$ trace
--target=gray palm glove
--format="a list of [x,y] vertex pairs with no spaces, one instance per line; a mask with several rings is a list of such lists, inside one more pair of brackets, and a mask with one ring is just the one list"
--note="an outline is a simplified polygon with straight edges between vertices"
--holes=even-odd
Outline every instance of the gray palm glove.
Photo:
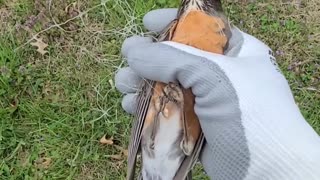
[[[122,105],[127,112],[134,113],[135,105],[134,94],[142,77],[153,80],[167,83],[178,80],[184,88],[192,88],[193,93],[196,97],[195,111],[198,117],[207,142],[200,158],[209,176],[213,179],[241,180],[246,179],[320,179],[320,141],[318,136],[306,122],[294,102],[293,97],[287,82],[277,67],[268,47],[260,41],[255,38],[236,29],[233,29],[227,56],[218,55],[202,51],[182,44],[171,42],[153,43],[150,37],[133,37],[126,40],[123,45],[122,52],[127,59],[130,67],[119,70],[116,76],[116,87],[123,93],[128,94],[124,97]],[[149,12],[144,19],[145,27],[152,31],[158,31],[164,28],[176,15],[176,9],[167,9]]]

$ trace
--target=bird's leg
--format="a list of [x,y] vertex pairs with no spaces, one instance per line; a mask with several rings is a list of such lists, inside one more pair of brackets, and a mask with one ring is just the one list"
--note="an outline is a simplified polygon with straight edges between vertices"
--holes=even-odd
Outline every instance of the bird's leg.
[[[178,107],[180,111],[183,111],[184,98],[182,89],[178,84],[174,83],[169,83],[168,85],[164,87],[163,92],[164,95],[167,100],[171,102],[176,106]],[[164,115],[164,116],[168,116],[169,112],[166,112],[171,109],[167,108],[164,108],[162,111]]]
[[160,113],[163,113],[163,109],[164,111],[166,104],[170,101],[164,96],[159,96],[158,99],[159,100],[155,102],[156,116],[155,115],[154,120],[152,128],[151,137],[152,143],[150,145],[152,146],[149,148],[154,149],[155,135],[156,137],[157,131],[159,128],[160,119],[159,118]]
[[[180,146],[184,153],[184,154],[188,156],[192,154],[194,148],[201,131],[200,125],[198,119],[195,114],[194,109],[194,96],[192,93],[191,89],[185,89],[178,84],[174,83],[170,83],[164,87],[163,92],[167,99],[171,102],[177,107],[180,112],[180,116],[181,128],[183,132],[183,137],[181,141]],[[169,105],[162,110],[163,115],[168,117],[167,112],[171,109]]]
[[[188,113],[185,112],[185,100],[189,100],[187,99],[193,96],[184,98],[185,94],[185,93],[180,85],[173,83],[169,83],[164,89],[164,93],[170,101],[174,102],[175,105],[179,107],[179,109],[181,116],[181,124],[183,132],[183,137],[181,141],[180,146],[183,151],[185,155],[190,155],[194,149],[195,141],[191,139],[193,139],[192,134],[194,130],[195,129],[190,129],[189,125],[193,125],[189,122],[193,117],[188,117],[184,116]],[[197,129],[197,126],[193,127]],[[190,130],[191,134],[189,132]]]

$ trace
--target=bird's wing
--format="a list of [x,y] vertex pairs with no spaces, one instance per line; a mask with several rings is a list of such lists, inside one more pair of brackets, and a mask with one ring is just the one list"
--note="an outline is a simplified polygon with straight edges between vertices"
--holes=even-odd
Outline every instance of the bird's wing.
[[[154,85],[155,87],[156,82],[154,81],[148,80],[144,80],[141,85],[139,89],[140,89],[140,91],[137,98],[138,105],[137,106],[135,118],[133,126],[131,133],[131,138],[129,144],[128,160],[127,165],[128,163],[127,172],[127,180],[133,180],[135,175],[136,160],[140,147],[142,135],[142,132],[147,114],[149,109],[151,99],[153,95]],[[162,41],[169,40],[172,38],[177,22],[177,20],[173,20],[160,34],[158,38],[158,41]]]
[[142,134],[142,131],[144,124],[147,112],[148,112],[150,102],[153,92],[153,88],[155,84],[155,82],[150,80],[145,80],[141,86],[137,99],[138,104],[137,107],[136,115],[131,133],[128,154],[128,160],[127,165],[128,163],[127,172],[127,180],[133,180],[135,175],[136,160],[138,152],[139,152]]

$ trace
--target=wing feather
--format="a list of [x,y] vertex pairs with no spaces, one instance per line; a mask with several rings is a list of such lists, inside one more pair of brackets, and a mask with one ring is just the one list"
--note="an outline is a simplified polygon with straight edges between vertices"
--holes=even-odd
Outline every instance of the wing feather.
[[127,176],[127,180],[133,180],[135,175],[136,160],[138,152],[139,152],[142,134],[142,131],[147,112],[148,112],[149,106],[153,91],[153,88],[155,84],[155,82],[150,80],[146,80],[142,83],[141,88],[141,90],[137,98],[138,105],[137,106],[136,116],[131,133],[131,137],[129,145],[128,158]]
[[[127,165],[128,163],[127,172],[127,180],[134,180],[136,164],[136,160],[140,147],[142,135],[142,131],[150,104],[151,99],[153,94],[153,90],[156,83],[155,81],[148,80],[144,80],[140,88],[139,87],[140,90],[139,94],[137,98],[138,106],[137,104],[136,114],[133,126],[131,132],[131,138],[129,144],[128,160]],[[177,24],[177,20],[174,20],[167,26],[159,36],[158,39],[160,41],[169,40],[172,38],[176,24]]]

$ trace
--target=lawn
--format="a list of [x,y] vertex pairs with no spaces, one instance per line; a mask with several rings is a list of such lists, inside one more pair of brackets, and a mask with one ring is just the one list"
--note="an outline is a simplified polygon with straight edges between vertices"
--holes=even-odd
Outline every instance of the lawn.
[[[0,0],[0,179],[125,179],[126,157],[121,151],[127,147],[132,118],[121,109],[121,94],[114,88],[114,73],[126,64],[118,53],[122,42],[128,36],[145,32],[141,23],[143,15],[150,10],[162,7],[177,7],[179,0],[88,0]],[[262,0],[241,1],[225,0],[224,7],[231,22],[243,30],[252,34],[268,44],[274,51],[281,69],[287,78],[294,93],[295,98],[304,116],[319,134],[320,132],[320,33],[319,10],[320,2],[316,0],[307,0],[303,2],[298,0],[288,1]],[[100,144],[99,139],[105,135],[109,138],[113,137],[115,145]],[[204,176],[199,165],[195,179],[203,179]]]

